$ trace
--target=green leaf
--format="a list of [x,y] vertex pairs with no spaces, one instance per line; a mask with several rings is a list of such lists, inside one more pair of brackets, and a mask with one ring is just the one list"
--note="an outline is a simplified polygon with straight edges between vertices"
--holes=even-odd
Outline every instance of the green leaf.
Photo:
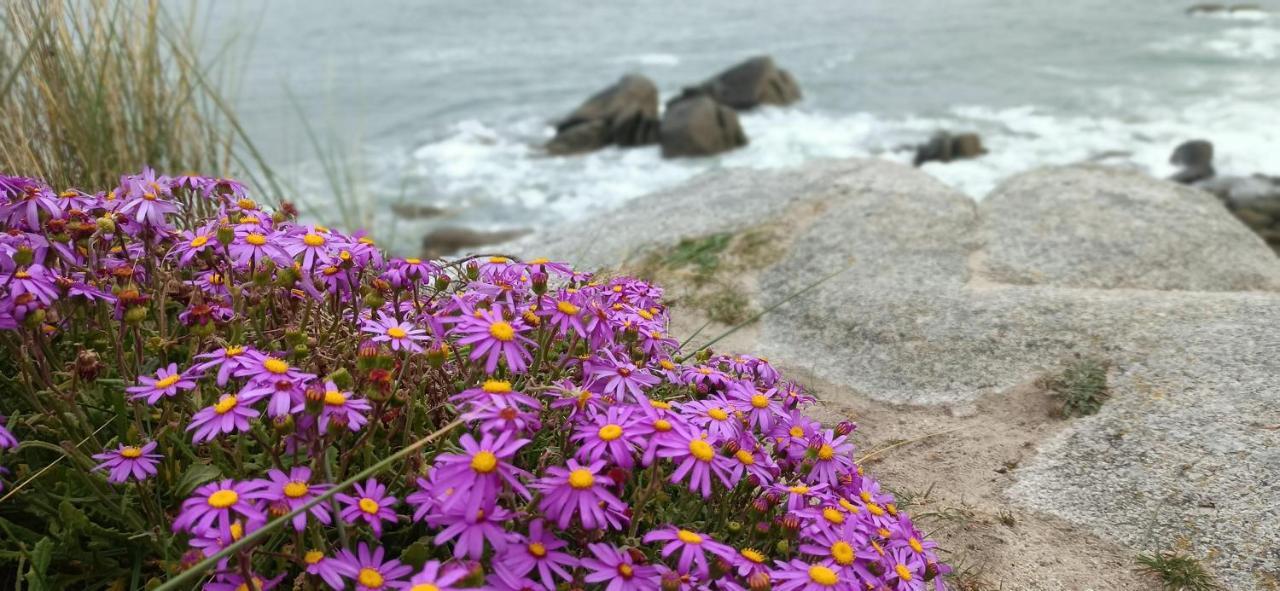
[[54,548],[54,542],[48,537],[41,539],[30,552],[31,563],[25,577],[31,591],[44,591],[53,589],[47,582],[46,576]]
[[400,557],[401,562],[413,567],[414,569],[418,569],[426,562],[430,555],[428,547],[420,541],[410,545],[403,550]]
[[179,479],[175,491],[175,496],[179,498],[185,498],[197,487],[205,483],[218,478],[221,474],[220,470],[213,466],[205,464],[193,464],[185,471]]

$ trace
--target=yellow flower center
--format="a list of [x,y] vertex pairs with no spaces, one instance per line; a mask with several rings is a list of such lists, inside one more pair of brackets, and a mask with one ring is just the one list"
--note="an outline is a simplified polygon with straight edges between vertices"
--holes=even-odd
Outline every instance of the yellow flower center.
[[120,449],[119,454],[122,457],[128,459],[134,459],[142,456],[142,452],[140,448],[133,446],[127,446]]
[[834,449],[829,445],[823,444],[820,448],[817,454],[818,458],[825,461],[830,460],[834,457]]
[[529,261],[529,264],[534,265],[543,265],[550,262],[550,259],[543,257],[539,257]]
[[728,419],[728,415],[723,409],[717,408],[713,408],[708,411],[708,416],[713,419],[718,421],[722,421]]
[[287,363],[281,360],[274,358],[267,358],[262,364],[264,369],[269,372],[275,374],[284,374],[290,369]]
[[261,246],[266,244],[267,240],[265,236],[261,234],[257,233],[251,233],[246,236],[246,242],[251,245],[256,246]]
[[739,462],[745,465],[749,466],[755,464],[754,456],[748,451],[744,449],[739,449],[735,454],[735,456]]
[[675,364],[669,360],[664,359],[659,361],[659,366],[666,370],[672,370],[675,368]]
[[391,337],[395,339],[401,339],[407,337],[407,332],[403,329],[397,326],[395,327],[391,327],[386,330],[386,334]]
[[650,402],[651,407],[660,409],[669,410],[672,408],[669,402],[653,399],[651,399]]
[[842,524],[845,519],[844,515],[836,509],[828,507],[823,510],[823,517],[828,521],[834,524]]
[[702,543],[703,538],[698,534],[688,530],[680,529],[677,533],[677,538],[684,543],[697,545]]
[[325,391],[324,400],[324,404],[331,406],[345,406],[346,398],[340,391],[334,390]]
[[14,277],[18,279],[29,279],[31,276],[29,272],[25,271],[18,271],[14,273]]
[[671,423],[665,419],[657,419],[653,424],[655,430],[662,432],[666,432],[671,430],[673,428]]
[[811,565],[808,571],[809,577],[813,582],[823,586],[834,586],[839,582],[839,578],[836,572],[831,569],[821,565]]
[[377,589],[382,587],[384,583],[383,577],[376,569],[365,567],[360,570],[358,574],[358,580],[360,584],[366,587]]
[[223,489],[215,492],[208,497],[207,504],[212,507],[219,509],[225,509],[235,504],[238,500],[238,495],[235,491],[227,489]]
[[513,341],[515,334],[514,328],[508,323],[504,321],[499,321],[490,325],[489,332],[492,337],[500,341],[506,342]]
[[300,481],[289,481],[283,488],[283,492],[285,496],[294,499],[299,498],[307,494],[309,490],[309,486],[307,483]]
[[539,542],[531,542],[527,547],[529,553],[534,556],[539,558],[544,557],[547,553],[545,546]]
[[885,513],[883,509],[878,505],[874,503],[867,503],[866,505],[869,511],[873,514],[877,516],[881,516]]
[[908,541],[909,546],[917,553],[923,553],[923,548],[921,543],[916,537],[910,537]]
[[613,424],[607,424],[599,429],[598,434],[599,438],[605,441],[612,441],[621,437],[623,433],[622,429],[619,425]]
[[180,375],[175,374],[166,377],[155,382],[155,388],[160,389],[170,388],[180,380]]
[[222,415],[234,409],[237,405],[238,401],[235,395],[225,395],[214,405],[214,409],[217,414]]
[[411,265],[416,265],[422,263],[421,259],[417,258],[407,258],[406,257],[405,262]]
[[799,438],[803,437],[804,433],[803,429],[798,426],[794,426],[789,429],[789,435],[794,438]]
[[859,513],[860,509],[849,501],[847,499],[841,498],[839,501],[840,506],[846,510],[852,513]]
[[264,587],[261,579],[255,576],[252,580],[252,587],[250,587],[250,583],[243,583],[237,587],[235,591],[262,591]]
[[324,237],[318,234],[312,233],[307,233],[303,238],[303,242],[306,246],[315,247],[323,246],[326,241]]
[[625,579],[630,579],[633,575],[633,570],[630,565],[625,563],[620,563],[617,568],[618,573]]
[[580,309],[578,306],[566,301],[559,301],[557,304],[557,309],[561,312],[568,315],[575,315],[579,313]]
[[482,390],[487,393],[494,394],[504,394],[512,392],[512,386],[510,382],[505,380],[501,380],[487,379],[482,386]]
[[740,551],[741,556],[754,563],[759,564],[763,564],[766,558],[761,552],[750,548],[747,548]]
[[572,488],[580,490],[588,489],[592,487],[594,483],[594,476],[591,471],[584,469],[578,469],[570,472],[568,479],[568,483]]
[[142,195],[143,199],[150,201],[154,201],[157,199],[157,195],[155,193],[147,192]]
[[362,497],[358,503],[359,509],[367,514],[373,515],[379,512],[380,506],[376,500],[366,497]]
[[755,408],[759,409],[763,409],[768,407],[770,401],[768,397],[762,394],[757,393],[751,397],[751,405]]
[[256,209],[256,203],[252,200],[247,198],[243,198],[238,200],[237,204],[241,209],[251,210]]
[[504,257],[496,256],[488,259],[490,263],[496,264],[500,264],[507,263],[508,259]]
[[789,488],[789,491],[794,494],[806,494],[809,492],[810,488],[806,486],[802,485],[797,485]]
[[913,576],[910,570],[906,565],[902,564],[898,564],[894,567],[899,577],[903,581],[912,581]]
[[419,583],[410,588],[409,591],[439,591],[439,587],[433,584],[429,583]]
[[855,555],[853,548],[846,541],[837,541],[830,547],[831,556],[836,563],[843,566],[847,566],[853,563]]
[[496,455],[490,451],[482,450],[474,455],[471,461],[471,467],[476,473],[486,474],[490,473],[497,469],[498,459]]
[[232,523],[229,529],[231,534],[232,540],[237,541],[242,537],[244,532],[243,525],[238,521]]
[[306,552],[304,556],[304,561],[308,564],[316,564],[325,557],[324,553],[318,550],[311,550]]
[[690,440],[689,447],[690,453],[697,459],[703,462],[710,462],[715,455],[714,449],[706,441],[699,439]]
[[195,248],[201,247],[208,243],[209,240],[207,236],[203,235],[198,235],[190,241],[190,247]]

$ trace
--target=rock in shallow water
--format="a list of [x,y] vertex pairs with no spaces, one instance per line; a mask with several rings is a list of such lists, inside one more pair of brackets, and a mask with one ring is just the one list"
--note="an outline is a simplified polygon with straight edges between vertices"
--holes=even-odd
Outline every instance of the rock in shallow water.
[[746,145],[747,140],[735,112],[705,96],[692,96],[669,105],[664,115],[661,126],[662,155],[667,158],[711,155],[731,150]]
[[681,239],[775,224],[788,228],[779,261],[759,271],[756,304],[769,305],[839,269],[844,272],[764,317],[760,331],[761,351],[784,366],[797,367],[869,397],[911,405],[966,405],[984,393],[1009,391],[1079,353],[1103,355],[1112,366],[1111,397],[1098,414],[1072,422],[1013,473],[1019,479],[1010,492],[1016,506],[1050,513],[1128,546],[1149,552],[1185,539],[1195,554],[1207,557],[1228,588],[1255,588],[1280,575],[1280,468],[1279,391],[1280,363],[1280,261],[1207,195],[1135,174],[1093,167],[1049,168],[1011,179],[980,205],[913,168],[877,161],[818,162],[792,171],[725,171],[700,177],[683,187],[639,199],[630,206],[569,230],[537,237],[536,254],[575,258],[587,266],[608,265]]
[[802,99],[802,94],[798,85],[789,72],[778,67],[770,56],[760,56],[749,59],[726,70],[699,85],[685,89],[685,96],[704,94],[722,104],[737,110],[749,110],[762,105],[787,105]]
[[557,124],[557,134],[546,146],[549,153],[560,155],[586,152],[612,145],[627,147],[651,144],[657,141],[659,124],[658,111],[658,91],[653,82],[644,76],[636,75],[627,75],[611,86],[594,95]]

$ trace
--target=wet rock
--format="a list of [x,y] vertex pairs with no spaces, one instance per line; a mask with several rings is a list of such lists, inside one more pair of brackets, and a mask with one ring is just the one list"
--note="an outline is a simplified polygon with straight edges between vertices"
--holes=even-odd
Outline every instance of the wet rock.
[[653,82],[644,76],[636,75],[627,75],[611,86],[595,94],[556,125],[557,135],[545,146],[549,153],[559,155],[587,152],[611,145],[626,147],[637,146],[655,143],[658,138],[659,121],[658,114],[658,91]]
[[1169,179],[1184,184],[1190,184],[1213,177],[1216,173],[1212,164],[1214,153],[1214,148],[1212,143],[1206,140],[1191,140],[1179,145],[1170,156],[1170,163],[1179,166],[1181,170]]
[[422,245],[422,253],[424,258],[437,258],[447,255],[472,252],[476,247],[498,244],[512,240],[528,234],[528,230],[521,229],[494,231],[481,231],[458,227],[444,227],[432,231],[423,238]]
[[448,211],[443,208],[430,205],[425,205],[406,203],[394,203],[389,207],[397,217],[404,219],[426,219],[445,215]]
[[680,100],[668,106],[661,124],[661,134],[662,155],[667,158],[712,155],[745,146],[748,142],[739,122],[736,112],[706,96],[699,95]]
[[953,135],[946,131],[936,133],[928,142],[917,147],[914,163],[916,167],[931,161],[950,162],[954,160],[974,158],[986,154],[987,150],[983,147],[980,136],[975,133],[964,133]]
[[802,99],[801,89],[789,72],[778,67],[770,56],[760,56],[749,59],[726,70],[697,86],[685,89],[684,93],[678,100],[699,94],[705,94],[722,104],[737,110],[749,110],[761,105],[787,105]]
[[1203,3],[1191,6],[1186,9],[1186,14],[1191,15],[1211,13],[1220,13],[1228,10],[1227,5],[1214,3]]
[[1276,251],[1280,253],[1280,178],[1256,174],[1248,177],[1231,176],[1217,177],[1196,183],[1196,187],[1207,191],[1217,196],[1231,213],[1247,226],[1264,238]]

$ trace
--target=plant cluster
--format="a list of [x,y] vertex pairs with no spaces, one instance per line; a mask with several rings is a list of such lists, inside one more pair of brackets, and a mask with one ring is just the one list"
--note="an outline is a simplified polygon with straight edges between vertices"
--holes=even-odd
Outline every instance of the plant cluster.
[[141,587],[198,577],[205,589],[495,589],[722,590],[943,589],[936,547],[854,461],[850,422],[826,428],[802,412],[813,399],[761,358],[683,351],[670,334],[661,288],[632,278],[592,276],[560,262],[493,257],[448,262],[388,257],[366,236],[298,222],[290,206],[266,211],[236,181],[195,176],[165,177],[145,169],[106,192],[56,191],[34,179],[0,176],[0,376],[0,463],[11,470],[0,496],[0,566],[33,588]]

